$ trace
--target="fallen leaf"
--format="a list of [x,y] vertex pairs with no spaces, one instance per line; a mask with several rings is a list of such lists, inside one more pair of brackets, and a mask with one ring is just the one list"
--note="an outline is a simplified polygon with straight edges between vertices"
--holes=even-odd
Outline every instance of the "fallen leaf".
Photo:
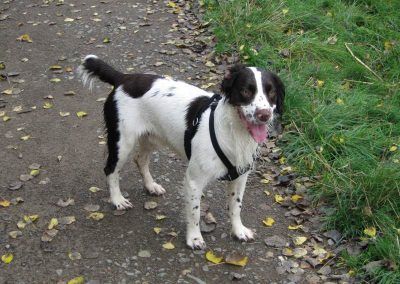
[[66,96],[73,96],[77,94],[73,91],[68,91],[63,94]]
[[15,239],[23,234],[22,233],[22,232],[18,230],[16,231],[11,231],[7,234],[12,238]]
[[94,187],[90,187],[89,190],[90,191],[93,193],[95,193],[102,190],[103,189],[101,189],[97,187],[93,186]]
[[52,218],[49,223],[48,228],[50,230],[57,226],[58,224],[58,219],[56,218]]
[[265,190],[264,192],[268,197],[270,194],[271,193],[267,190]]
[[146,201],[144,204],[144,208],[147,210],[151,210],[156,208],[158,206],[157,202],[153,201]]
[[104,43],[110,43],[110,38],[108,37],[104,37],[103,42]]
[[84,208],[86,211],[93,212],[97,211],[101,208],[100,207],[99,205],[92,204],[88,204],[84,206]]
[[316,86],[320,88],[324,86],[325,82],[322,80],[317,80],[316,82]]
[[53,65],[49,67],[49,70],[58,70],[62,69],[62,66],[58,65]]
[[74,261],[74,260],[78,260],[82,258],[81,254],[78,252],[69,252],[68,255],[69,258]]
[[260,181],[261,183],[266,184],[270,183],[271,182],[267,179],[261,179]]
[[104,214],[100,212],[92,212],[94,213],[90,213],[88,217],[88,218],[98,221],[104,218]]
[[163,247],[164,248],[170,250],[174,249],[176,247],[170,242],[168,242],[162,245]]
[[295,230],[299,229],[303,227],[302,225],[289,225],[288,228],[290,230]]
[[24,229],[26,225],[27,224],[23,221],[21,220],[17,222],[17,227],[20,229]]
[[52,229],[44,231],[43,236],[42,234],[41,241],[44,242],[51,242],[56,235],[57,235],[58,231],[57,229]]
[[38,169],[33,169],[30,171],[30,175],[34,177],[39,175],[40,174],[40,170]]
[[19,138],[21,139],[19,140],[26,141],[31,138],[31,135],[26,135]]
[[29,223],[37,221],[39,217],[40,216],[36,214],[34,215],[27,215],[23,216],[24,221],[27,223]]
[[155,217],[156,220],[162,220],[168,217],[164,216],[166,215],[157,214]]
[[223,261],[223,257],[219,257],[215,255],[212,251],[208,251],[205,255],[206,259],[211,262],[215,264],[221,263]]
[[293,254],[294,254],[292,249],[290,248],[285,248],[282,250],[282,254],[285,256],[293,256]]
[[85,280],[83,276],[80,276],[76,277],[68,281],[67,284],[84,284],[85,282]]
[[336,101],[337,104],[340,105],[344,105],[344,103],[343,99],[339,98],[337,98]]
[[43,106],[44,109],[49,109],[53,107],[53,104],[49,102],[45,102],[45,104]]
[[11,253],[7,253],[3,255],[2,255],[1,259],[5,264],[9,264],[13,259],[13,254]]
[[10,202],[10,201],[3,199],[1,200],[0,201],[0,206],[5,207],[9,207],[11,203]]
[[307,255],[307,250],[304,248],[296,248],[293,250],[293,254],[295,258],[300,258],[306,255]]
[[301,196],[296,194],[292,195],[291,198],[292,202],[296,203],[297,202],[304,197]]
[[368,236],[373,238],[374,237],[376,236],[376,228],[372,226],[370,227],[365,228],[363,232]]
[[58,200],[57,205],[61,207],[66,207],[70,205],[74,205],[74,199],[70,198],[69,198],[65,201],[64,201],[61,199]]
[[328,37],[328,40],[327,38],[326,43],[331,44],[329,45],[333,45],[336,44],[337,40],[338,40],[336,35],[332,35],[334,36]]
[[210,61],[207,61],[205,64],[205,66],[210,67],[215,67],[215,64]]
[[62,225],[69,225],[75,222],[76,220],[75,216],[66,216],[59,218],[59,224]]
[[82,118],[88,115],[87,114],[87,113],[83,111],[80,111],[76,113],[76,114],[78,118]]
[[70,112],[59,112],[59,114],[61,117],[65,117],[70,115]]
[[284,198],[279,194],[275,194],[275,202],[280,203],[282,203],[284,200]]
[[10,117],[5,115],[6,116],[3,116],[2,120],[5,122],[9,121],[11,118]]
[[158,227],[154,227],[153,229],[156,234],[159,234],[160,233],[162,229]]
[[266,226],[271,227],[275,222],[275,220],[273,218],[269,217],[267,217],[264,221],[263,219],[263,224]]
[[30,34],[25,34],[21,35],[21,36],[17,38],[17,41],[32,43],[33,42],[29,35]]
[[233,253],[235,254],[231,254],[226,257],[225,260],[226,263],[238,266],[244,267],[248,262],[248,257],[237,253]]
[[394,145],[390,147],[389,150],[390,152],[394,152],[397,151],[398,147],[395,145]]
[[293,243],[296,245],[302,245],[307,239],[307,237],[301,236],[295,236],[297,237],[293,237]]
[[75,20],[72,18],[66,18],[65,17],[64,22],[72,22]]
[[54,83],[58,83],[61,82],[61,79],[57,78],[54,78],[50,79],[50,82]]

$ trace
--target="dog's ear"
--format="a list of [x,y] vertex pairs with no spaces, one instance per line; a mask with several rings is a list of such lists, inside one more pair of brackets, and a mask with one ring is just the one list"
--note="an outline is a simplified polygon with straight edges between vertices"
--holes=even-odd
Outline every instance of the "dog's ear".
[[225,73],[224,78],[222,82],[221,87],[222,92],[226,95],[228,95],[231,93],[232,89],[233,86],[239,72],[240,71],[245,68],[245,65],[240,64],[236,64],[235,66],[229,67]]
[[279,77],[277,75],[273,74],[273,78],[274,82],[277,101],[276,102],[276,111],[279,116],[281,116],[283,115],[284,107],[285,91],[285,87],[283,83]]

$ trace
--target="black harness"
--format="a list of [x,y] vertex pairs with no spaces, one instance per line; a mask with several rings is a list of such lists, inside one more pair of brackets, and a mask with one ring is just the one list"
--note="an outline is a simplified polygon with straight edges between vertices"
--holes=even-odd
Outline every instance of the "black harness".
[[215,132],[214,121],[214,113],[219,101],[223,98],[218,94],[214,94],[209,100],[197,113],[195,119],[192,121],[192,125],[185,131],[184,138],[184,146],[187,157],[190,161],[191,155],[191,142],[197,131],[199,126],[202,114],[210,107],[211,109],[209,120],[209,129],[211,141],[214,149],[216,153],[222,162],[228,170],[227,174],[218,179],[221,180],[227,180],[232,181],[236,179],[241,175],[245,173],[251,169],[253,165],[249,165],[245,168],[239,173],[238,169],[234,166],[232,164],[223,152],[219,145]]

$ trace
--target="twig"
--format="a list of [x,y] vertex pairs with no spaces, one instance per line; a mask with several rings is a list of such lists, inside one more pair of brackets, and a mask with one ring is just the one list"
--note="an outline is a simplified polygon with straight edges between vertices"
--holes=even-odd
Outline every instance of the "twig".
[[383,79],[375,72],[368,66],[356,56],[354,54],[350,48],[349,49],[348,43],[345,43],[345,46],[354,59],[362,65],[368,70],[372,73],[381,81],[383,81]]
[[375,83],[371,82],[360,81],[348,79],[344,79],[344,81],[358,83],[370,85],[372,85]]

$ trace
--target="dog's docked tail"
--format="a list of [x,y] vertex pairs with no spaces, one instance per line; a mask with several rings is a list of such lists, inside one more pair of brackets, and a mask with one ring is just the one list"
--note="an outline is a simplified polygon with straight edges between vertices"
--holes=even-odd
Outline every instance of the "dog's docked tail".
[[82,80],[84,85],[88,84],[90,89],[92,89],[92,85],[94,77],[98,77],[102,81],[110,84],[116,87],[120,85],[123,78],[124,74],[116,70],[112,67],[100,59],[95,55],[87,55],[84,60],[82,64],[78,69],[78,73]]

